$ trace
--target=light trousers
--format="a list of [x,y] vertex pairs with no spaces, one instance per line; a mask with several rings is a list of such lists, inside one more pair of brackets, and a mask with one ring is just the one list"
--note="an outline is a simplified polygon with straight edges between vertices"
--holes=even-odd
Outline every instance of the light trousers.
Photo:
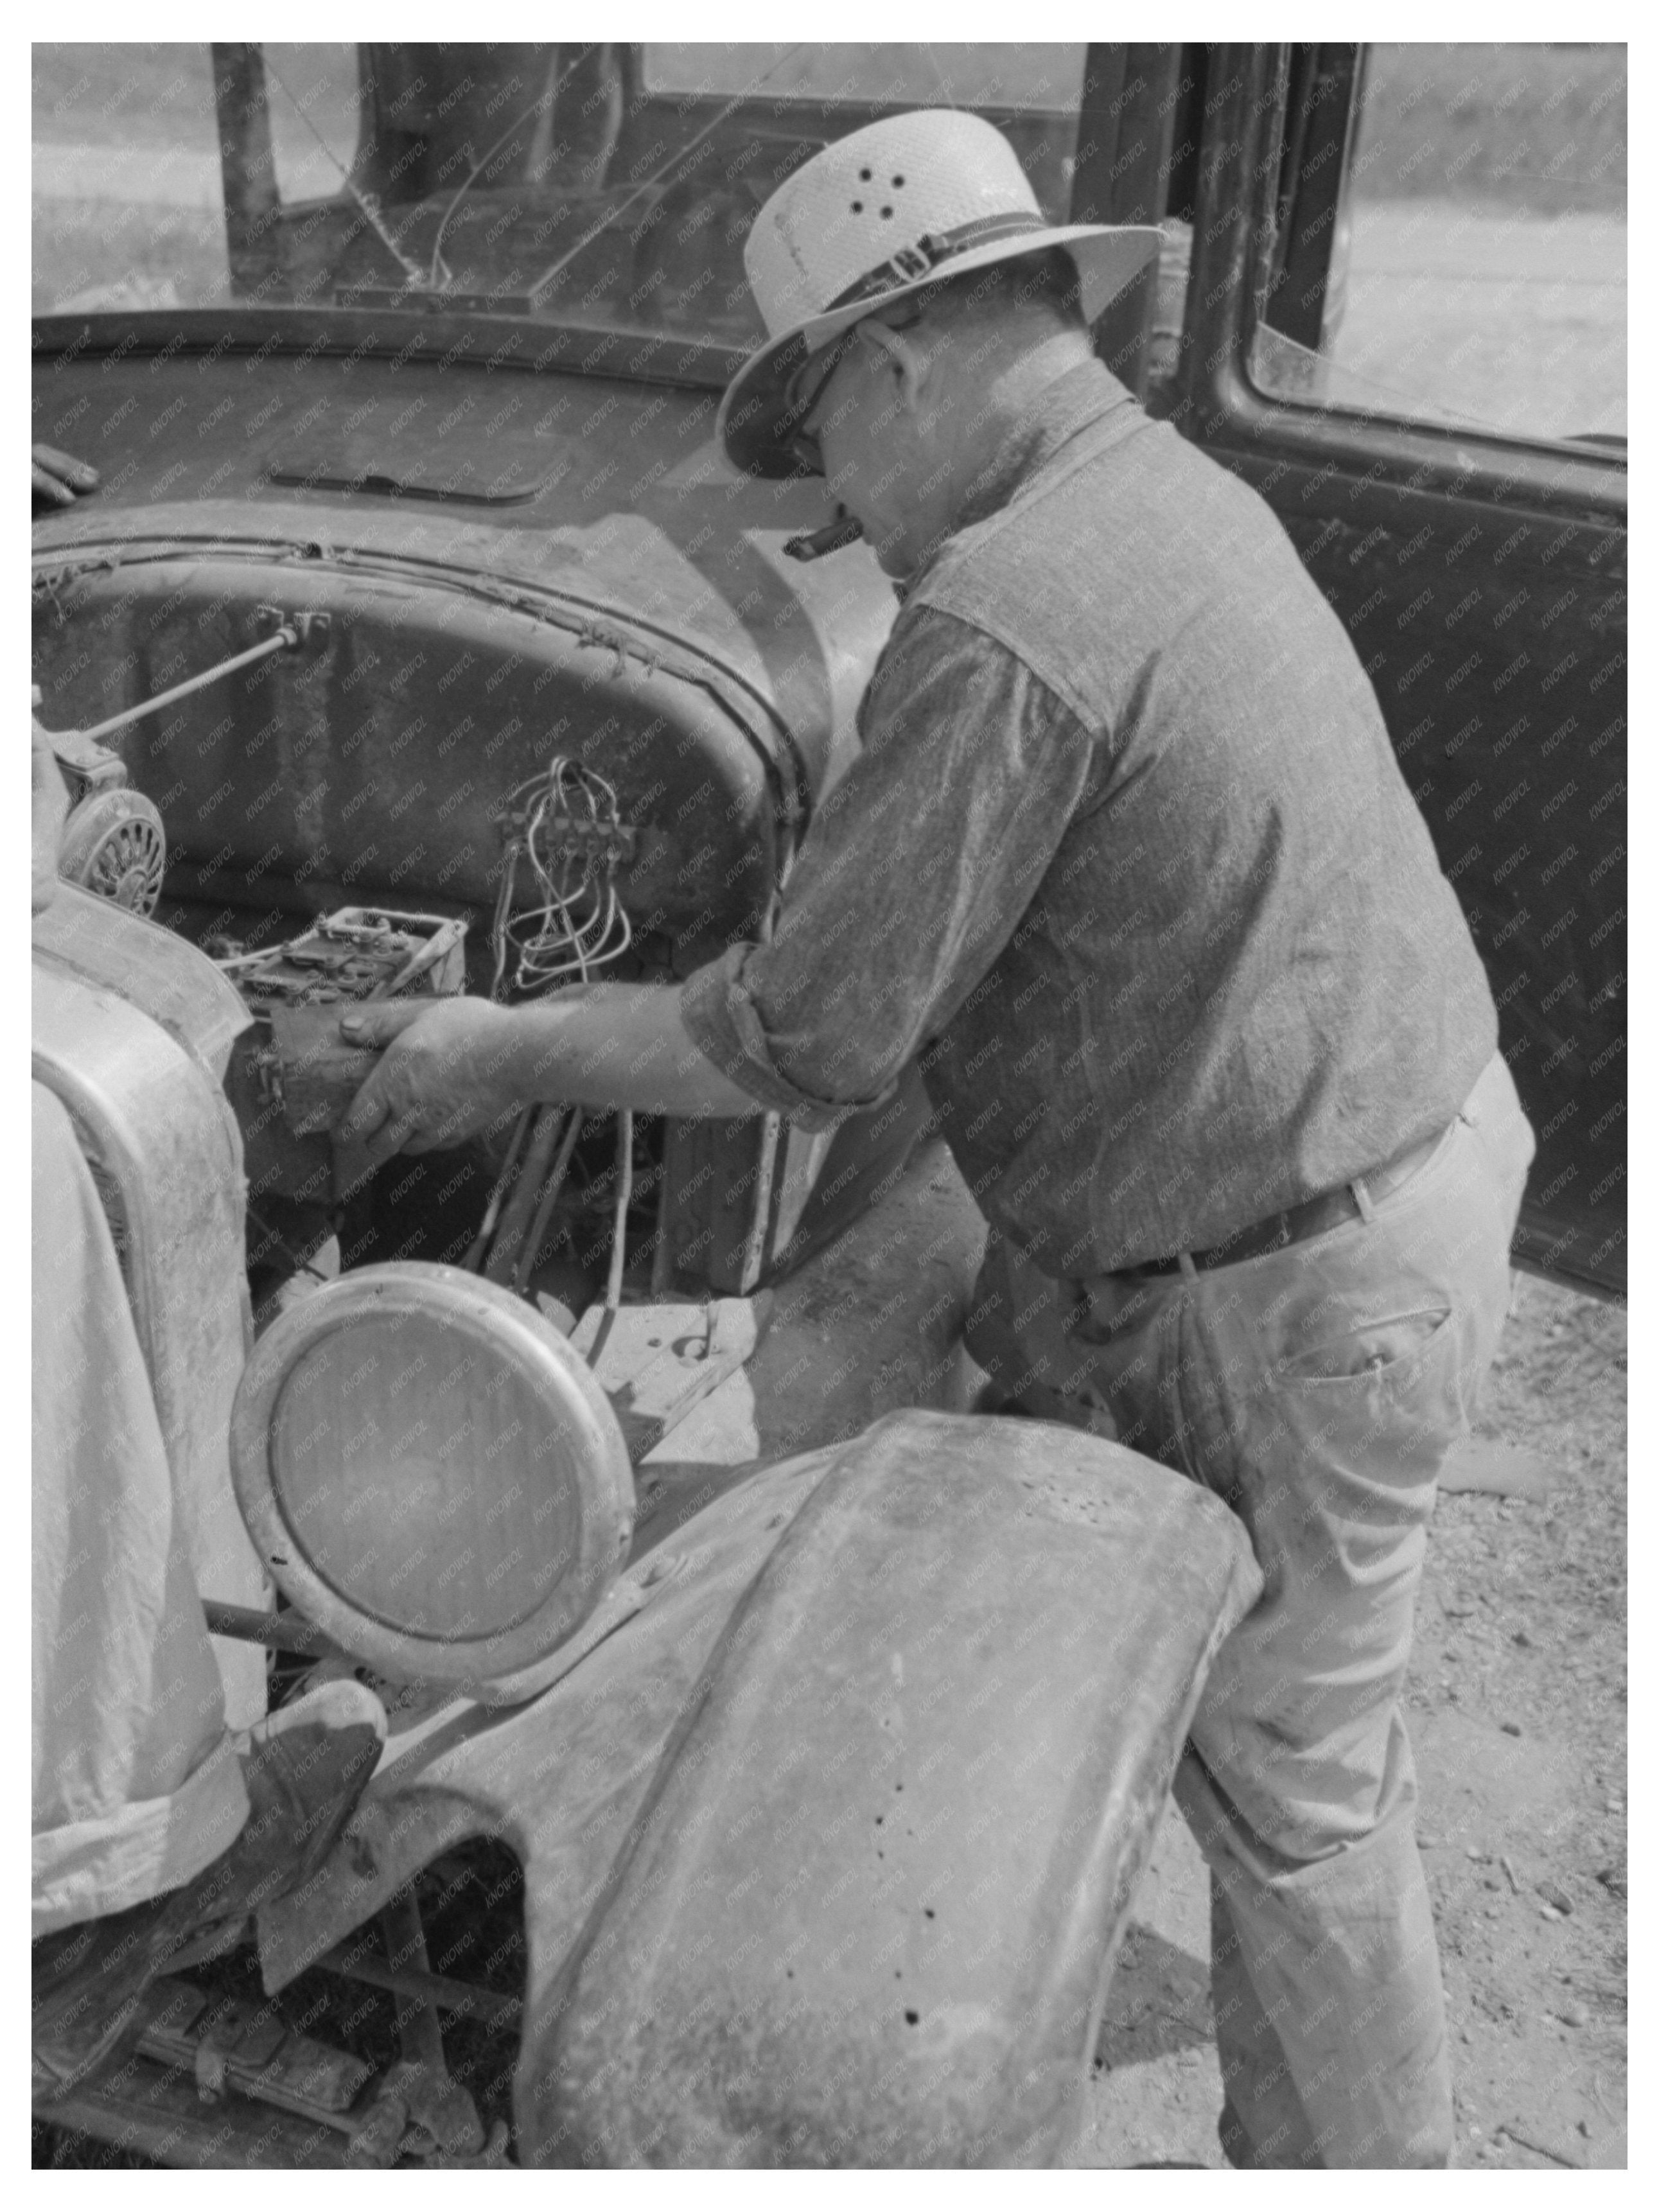
[[1212,1869],[1212,1989],[1224,2089],[1223,2150],[1239,2166],[1441,2166],[1451,2151],[1452,2110],[1443,1996],[1431,1905],[1414,1839],[1415,1778],[1400,1703],[1437,1478],[1448,1448],[1468,1427],[1508,1308],[1510,1246],[1534,1142],[1505,1065],[1495,1057],[1428,1163],[1362,1218],[1269,1255],[1200,1273],[1062,1283],[1042,1276],[994,1233],[968,1333],[969,1348],[1007,1397],[1035,1412],[1099,1429],[1206,1484],[1245,1521],[1265,1582],[1261,1600],[1219,1652],[1195,1714],[1175,1794]]

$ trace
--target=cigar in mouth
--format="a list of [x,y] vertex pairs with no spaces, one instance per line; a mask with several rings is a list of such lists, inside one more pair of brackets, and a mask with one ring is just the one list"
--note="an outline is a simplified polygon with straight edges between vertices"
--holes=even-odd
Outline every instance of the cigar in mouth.
[[787,556],[800,562],[811,561],[860,541],[863,528],[860,521],[843,509],[833,520],[812,532],[795,537],[787,541],[782,550]]

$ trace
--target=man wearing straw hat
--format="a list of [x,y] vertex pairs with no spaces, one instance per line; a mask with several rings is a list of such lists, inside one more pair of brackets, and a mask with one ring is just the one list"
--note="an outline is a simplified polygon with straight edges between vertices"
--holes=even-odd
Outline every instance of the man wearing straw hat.
[[903,599],[860,711],[861,755],[817,811],[767,945],[735,946],[678,988],[617,984],[512,1011],[468,1000],[355,1017],[360,1038],[389,1045],[347,1124],[378,1153],[453,1142],[532,1097],[716,1115],[771,1107],[815,1129],[882,1098],[913,1058],[991,1233],[968,1340],[991,1377],[989,1401],[1113,1434],[1218,1491],[1246,1522],[1265,1577],[1263,1598],[1218,1656],[1194,1722],[1176,1795],[1212,1869],[1212,1969],[1229,2159],[1261,2167],[1444,2165],[1453,2131],[1443,2008],[1431,1909],[1414,1841],[1415,1778],[1399,1703],[1436,1477],[1492,1354],[1508,1300],[1507,1253],[1533,1142],[1501,1057],[1486,977],[1348,639],[1262,501],[1143,411],[1092,355],[1087,328],[1156,251],[1156,232],[1047,225],[1007,142],[975,116],[932,111],[882,120],[826,148],[781,186],[756,219],[744,262],[770,337],[733,380],[720,417],[727,453],[757,475],[821,474],[846,538],[857,525]]

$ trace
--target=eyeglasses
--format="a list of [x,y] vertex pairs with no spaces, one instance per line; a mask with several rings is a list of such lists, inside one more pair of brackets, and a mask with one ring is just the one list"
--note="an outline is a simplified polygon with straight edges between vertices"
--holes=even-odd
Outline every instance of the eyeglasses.
[[807,427],[838,367],[857,343],[858,327],[855,324],[821,354],[809,356],[793,374],[785,390],[786,409],[795,422],[787,449],[792,457],[810,473],[823,476],[825,472],[819,440]]
[[785,409],[795,422],[786,450],[808,473],[822,476],[826,474],[818,436],[807,427],[839,365],[855,347],[863,331],[872,330],[877,334],[908,330],[924,319],[922,308],[909,303],[905,313],[893,317],[867,318],[852,325],[823,351],[809,356],[794,371],[785,388]]

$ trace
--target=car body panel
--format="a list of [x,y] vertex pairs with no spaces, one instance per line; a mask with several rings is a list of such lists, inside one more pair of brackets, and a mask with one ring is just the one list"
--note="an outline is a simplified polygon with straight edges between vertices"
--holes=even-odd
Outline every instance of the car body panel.
[[[242,1139],[220,1085],[227,1057],[246,1018],[233,991],[200,955],[164,929],[89,893],[67,885],[33,929],[32,1075],[68,1109],[112,1230],[193,1571],[201,1589],[235,1604],[263,1606],[270,1586],[230,1491],[227,1434],[230,1406],[252,1340],[244,1256]],[[263,1653],[220,1638],[216,1644],[231,1727],[250,1726],[265,1711],[266,1674]]]
[[1071,2139],[1109,1969],[1210,1658],[1261,1589],[1242,1523],[1211,1493],[1120,1445],[1039,1424],[909,1411],[889,1416],[842,1450],[780,1540],[714,1653],[601,1901],[526,2041],[520,2076],[520,2148],[531,2163],[718,2167],[1048,2165]]

